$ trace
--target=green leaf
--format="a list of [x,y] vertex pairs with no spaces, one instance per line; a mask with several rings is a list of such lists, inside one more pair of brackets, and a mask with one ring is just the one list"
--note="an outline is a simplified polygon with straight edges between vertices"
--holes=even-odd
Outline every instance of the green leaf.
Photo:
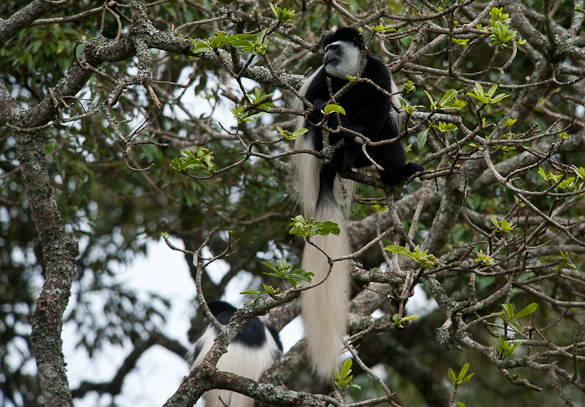
[[489,45],[497,45],[503,48],[511,48],[511,46],[506,44],[517,36],[517,32],[508,27],[510,26],[500,21],[496,21],[490,29],[491,33],[489,38],[490,38]]
[[[472,97],[481,102],[485,104],[492,104],[496,103],[509,96],[510,95],[500,94],[494,96],[495,92],[497,89],[498,85],[494,84],[486,94],[483,88],[480,83],[476,82],[474,88],[473,93],[469,92],[465,95]],[[507,123],[511,123],[509,119]],[[515,121],[508,125],[512,125]]]
[[507,97],[509,97],[509,95],[501,94],[499,94],[494,97],[490,99],[489,103],[492,104],[496,103]]
[[397,29],[387,27],[382,24],[377,25],[379,26],[372,26],[372,29],[376,32],[388,33],[389,32],[395,32],[396,30]]
[[293,22],[296,16],[296,11],[294,10],[288,10],[285,8],[281,8],[272,4],[273,3],[269,3],[270,6],[275,16],[280,23]]
[[502,304],[502,306],[504,309],[504,310],[509,318],[513,318],[514,316],[514,308],[512,304],[508,303],[506,304]]
[[329,221],[322,222],[318,222],[311,218],[306,221],[302,215],[298,215],[297,217],[290,219],[294,222],[290,223],[291,228],[288,234],[302,236],[306,238],[309,238],[315,235],[321,235],[326,236],[330,234],[338,235],[341,233],[337,223]]
[[444,107],[448,105],[450,101],[451,101],[456,98],[456,96],[460,92],[454,89],[449,89],[451,90],[447,91],[441,99],[439,103],[439,107]]
[[191,152],[187,150],[183,150],[183,153],[188,157],[178,157],[174,158],[170,165],[174,169],[178,171],[190,170],[199,169],[206,169],[210,171],[215,170],[216,166],[214,162],[213,152],[205,147],[199,146],[197,150],[197,155],[195,155]]
[[502,355],[504,359],[515,356],[514,352],[516,348],[523,344],[523,342],[519,342],[511,346],[503,337],[498,337],[499,345],[495,345],[495,347],[499,350]]
[[469,363],[465,363],[460,372],[458,376],[458,380],[461,381],[465,376],[469,368]]
[[437,108],[438,108],[436,103],[428,91],[424,90],[424,92],[429,100],[430,102],[431,111],[432,110],[437,110]]
[[267,261],[263,261],[265,262],[262,262],[262,264],[270,268],[274,271],[278,271],[278,269],[271,263]]
[[493,264],[493,258],[487,254],[484,254],[482,250],[480,250],[478,256],[475,260],[478,263],[483,266],[488,266]]
[[478,82],[476,82],[474,86],[474,94],[481,99],[482,98],[485,96],[484,91],[482,85]]
[[448,373],[449,379],[454,386],[458,387],[470,381],[470,380],[474,375],[476,373],[467,374],[469,367],[469,363],[465,363],[457,376],[454,371],[450,368],[448,368]]
[[326,221],[324,222],[316,222],[314,223],[315,227],[315,234],[323,235],[324,236],[331,234],[337,235],[338,236],[340,234],[340,230],[336,222]]
[[468,43],[470,40],[469,38],[467,39],[452,38],[453,43],[460,46],[465,47]]
[[457,126],[453,123],[439,121],[438,125],[433,125],[433,127],[438,128],[440,132],[445,133],[451,133],[457,130]]
[[498,85],[496,84],[494,84],[490,89],[487,94],[488,97],[490,98],[494,96],[496,89],[497,91]]
[[208,51],[212,48],[207,44],[205,43],[197,43],[197,44],[195,47],[192,52],[194,53],[198,53]]
[[454,385],[457,381],[457,378],[453,369],[449,368],[448,369],[448,375],[450,380]]
[[351,359],[346,359],[342,367],[341,374],[343,376],[347,376],[350,372],[351,374],[352,361]]
[[334,375],[337,388],[344,389],[349,387],[353,387],[361,390],[360,386],[351,383],[352,379],[353,379],[353,375],[351,375],[352,359],[346,359],[343,364],[341,371],[337,368],[335,370]]
[[269,295],[274,295],[279,293],[282,291],[278,288],[274,288],[274,287],[263,283],[263,287],[265,290]]
[[515,318],[518,319],[525,316],[532,314],[538,308],[538,304],[534,303],[532,303],[530,304],[520,311],[515,315]]
[[407,249],[401,246],[391,245],[385,246],[385,250],[390,252],[399,254],[413,259],[415,258],[413,254]]
[[427,129],[418,133],[417,138],[417,145],[419,150],[422,150],[426,144],[428,135],[428,130],[429,132],[430,128],[427,128]]
[[[408,80],[404,85],[404,90],[408,93],[410,93],[416,91],[416,87],[413,81],[412,80]],[[403,99],[401,99],[401,104],[403,101]]]
[[[37,40],[32,43],[32,50],[31,48],[32,53],[34,53],[38,52],[38,51],[43,44],[43,41],[41,40]],[[57,53],[61,53],[63,49],[65,43],[61,42],[58,44]]]
[[472,373],[470,374],[466,377],[462,379],[459,383],[459,385],[462,385],[470,381],[472,377],[473,377],[475,373]]
[[392,245],[385,246],[385,250],[405,256],[415,260],[424,268],[426,269],[435,267],[438,263],[438,261],[434,255],[428,254],[428,250],[421,252],[418,245],[415,247],[413,252],[411,252],[404,247]]
[[327,104],[323,109],[323,110],[325,114],[329,114],[333,112],[340,113],[338,114],[346,115],[346,113],[343,107],[339,105],[333,104]]
[[226,35],[220,34],[211,40],[210,44],[212,48],[219,48],[226,44],[230,41]]
[[253,289],[250,289],[240,292],[240,294],[249,295],[254,295],[263,294],[263,292],[258,290]]
[[513,126],[516,123],[517,119],[508,119],[504,125],[504,127],[509,127]]
[[295,280],[299,280],[311,283],[314,273],[305,271],[306,270],[299,269],[290,273],[289,276],[295,279]]
[[414,315],[406,317],[401,318],[396,312],[392,317],[392,321],[394,326],[398,328],[404,328],[403,323],[409,320],[420,318],[420,316],[416,315]]

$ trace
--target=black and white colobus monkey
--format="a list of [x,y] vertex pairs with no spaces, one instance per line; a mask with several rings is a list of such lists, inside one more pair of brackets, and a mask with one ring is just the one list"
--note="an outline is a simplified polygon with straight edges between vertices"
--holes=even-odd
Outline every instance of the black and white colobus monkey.
[[[330,78],[333,95],[349,83],[347,76],[357,76],[362,65],[360,78],[367,78],[389,93],[396,93],[397,89],[384,63],[368,51],[362,64],[363,38],[355,28],[342,28],[323,38],[322,47],[324,51],[323,64],[305,83],[299,91],[314,107],[312,116],[307,120],[301,119],[298,127],[306,127],[309,131],[296,142],[295,148],[321,151],[324,147],[322,130],[314,125],[323,119],[321,109],[331,101],[326,78]],[[332,221],[337,223],[341,229],[340,236],[315,236],[312,241],[333,259],[351,253],[344,218],[335,196],[335,184],[338,171],[369,166],[373,162],[362,152],[362,145],[355,135],[342,131],[329,133],[329,143],[332,147],[343,139],[344,145],[334,151],[331,163],[326,163],[310,154],[297,154],[296,172],[305,218],[313,217],[318,221]],[[331,273],[325,283],[302,293],[302,311],[309,353],[313,370],[323,379],[331,378],[342,348],[342,339],[346,332],[350,291],[350,261],[335,262]],[[358,82],[335,102],[344,108],[346,115],[338,115],[341,126],[359,133],[375,142],[396,138],[399,134],[397,113],[400,99],[396,94],[390,98],[368,83]],[[385,169],[380,172],[381,180],[390,185],[406,180],[424,168],[418,164],[406,162],[405,152],[400,142],[373,147],[369,145],[366,150],[371,159]],[[307,243],[303,256],[303,269],[316,273],[313,282],[321,281],[327,274],[329,267],[326,255]],[[338,118],[331,114],[326,125],[333,130],[338,128]]]
[[[264,324],[258,317],[253,317],[244,328],[232,341],[228,346],[226,353],[222,355],[216,366],[218,370],[229,372],[258,381],[262,375],[282,353],[282,345],[277,332],[272,326]],[[203,395],[206,407],[253,407],[254,399],[235,392],[224,390],[210,390]],[[210,323],[202,335],[195,343],[187,356],[192,369],[201,363],[213,344],[218,332],[217,328]],[[226,325],[237,308],[224,301],[210,301],[208,305],[212,313],[221,324]]]

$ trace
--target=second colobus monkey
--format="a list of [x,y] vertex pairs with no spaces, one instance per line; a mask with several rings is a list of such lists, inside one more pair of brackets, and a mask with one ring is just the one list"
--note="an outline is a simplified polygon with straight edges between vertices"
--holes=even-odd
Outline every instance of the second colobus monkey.
[[[277,332],[273,327],[264,324],[258,317],[253,317],[228,346],[226,353],[222,355],[216,366],[218,370],[229,372],[258,381],[262,375],[282,353],[282,345]],[[235,392],[224,390],[210,390],[203,395],[206,407],[253,407],[254,399]],[[210,323],[202,335],[195,343],[187,357],[191,365],[191,369],[200,364],[212,346],[218,332],[217,328]],[[208,305],[212,313],[221,324],[226,325],[237,308],[224,301],[210,301]]]
[[[380,174],[381,180],[390,185],[406,180],[424,168],[418,164],[406,162],[405,151],[400,142],[366,147],[368,157],[363,153],[361,140],[348,132],[333,132],[329,132],[329,145],[334,146],[342,141],[344,145],[335,149],[331,163],[326,163],[310,154],[297,154],[296,171],[305,218],[313,217],[318,221],[333,221],[339,225],[341,232],[339,236],[315,236],[312,241],[332,258],[340,257],[351,253],[344,218],[334,193],[337,172],[372,165],[372,160],[385,169]],[[367,78],[388,93],[396,93],[397,89],[384,63],[368,51],[362,64],[362,52],[365,46],[359,32],[353,28],[342,28],[323,38],[322,47],[324,51],[323,65],[301,86],[300,92],[314,107],[312,116],[300,123],[300,127],[306,127],[309,131],[297,141],[295,148],[321,151],[324,145],[322,130],[315,125],[324,118],[320,111],[330,100],[327,78],[331,81],[331,90],[333,95],[350,82],[346,76],[357,76],[361,66],[361,78]],[[343,337],[346,332],[350,291],[350,261],[335,262],[331,273],[325,283],[302,293],[302,311],[311,363],[314,371],[323,379],[331,378],[341,350]],[[327,124],[330,129],[337,130],[339,121],[342,127],[359,133],[375,142],[396,138],[399,134],[396,110],[400,107],[398,95],[394,95],[391,99],[372,85],[359,81],[335,102],[345,109],[346,115],[330,115]],[[303,269],[314,272],[313,282],[321,281],[327,274],[329,267],[326,255],[307,243],[303,256]]]

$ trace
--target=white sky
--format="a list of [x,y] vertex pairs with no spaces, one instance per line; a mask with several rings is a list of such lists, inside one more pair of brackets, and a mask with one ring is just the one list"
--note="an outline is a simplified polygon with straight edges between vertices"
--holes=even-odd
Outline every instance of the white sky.
[[[119,280],[141,292],[153,292],[171,300],[171,308],[166,320],[166,325],[161,328],[168,336],[188,345],[187,331],[193,311],[191,303],[195,297],[195,286],[190,277],[183,253],[170,250],[163,240],[149,245],[148,256],[138,256],[126,270],[122,269],[118,275]],[[173,393],[178,387],[182,378],[188,372],[188,364],[176,355],[165,349],[156,346],[149,349],[140,359],[135,370],[128,377],[124,384],[122,395],[115,398],[120,406],[161,406]],[[123,349],[118,346],[109,346],[90,360],[85,351],[74,349],[76,333],[71,323],[64,328],[64,351],[67,360],[68,372],[71,387],[75,389],[82,380],[98,381],[111,379],[132,347],[128,345]],[[77,406],[107,406],[111,400],[108,396],[98,400],[95,396],[86,398],[81,402],[76,402]]]

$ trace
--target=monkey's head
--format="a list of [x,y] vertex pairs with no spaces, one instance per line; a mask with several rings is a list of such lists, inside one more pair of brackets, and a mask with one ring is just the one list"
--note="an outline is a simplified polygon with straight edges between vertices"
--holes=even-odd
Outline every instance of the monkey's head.
[[[356,76],[359,70],[361,55],[364,45],[360,32],[353,28],[347,27],[339,29],[335,32],[326,36],[323,40],[322,47],[325,52],[324,54],[323,63],[326,73],[332,76],[345,80],[349,76]],[[367,58],[364,62],[364,68],[367,61]]]

